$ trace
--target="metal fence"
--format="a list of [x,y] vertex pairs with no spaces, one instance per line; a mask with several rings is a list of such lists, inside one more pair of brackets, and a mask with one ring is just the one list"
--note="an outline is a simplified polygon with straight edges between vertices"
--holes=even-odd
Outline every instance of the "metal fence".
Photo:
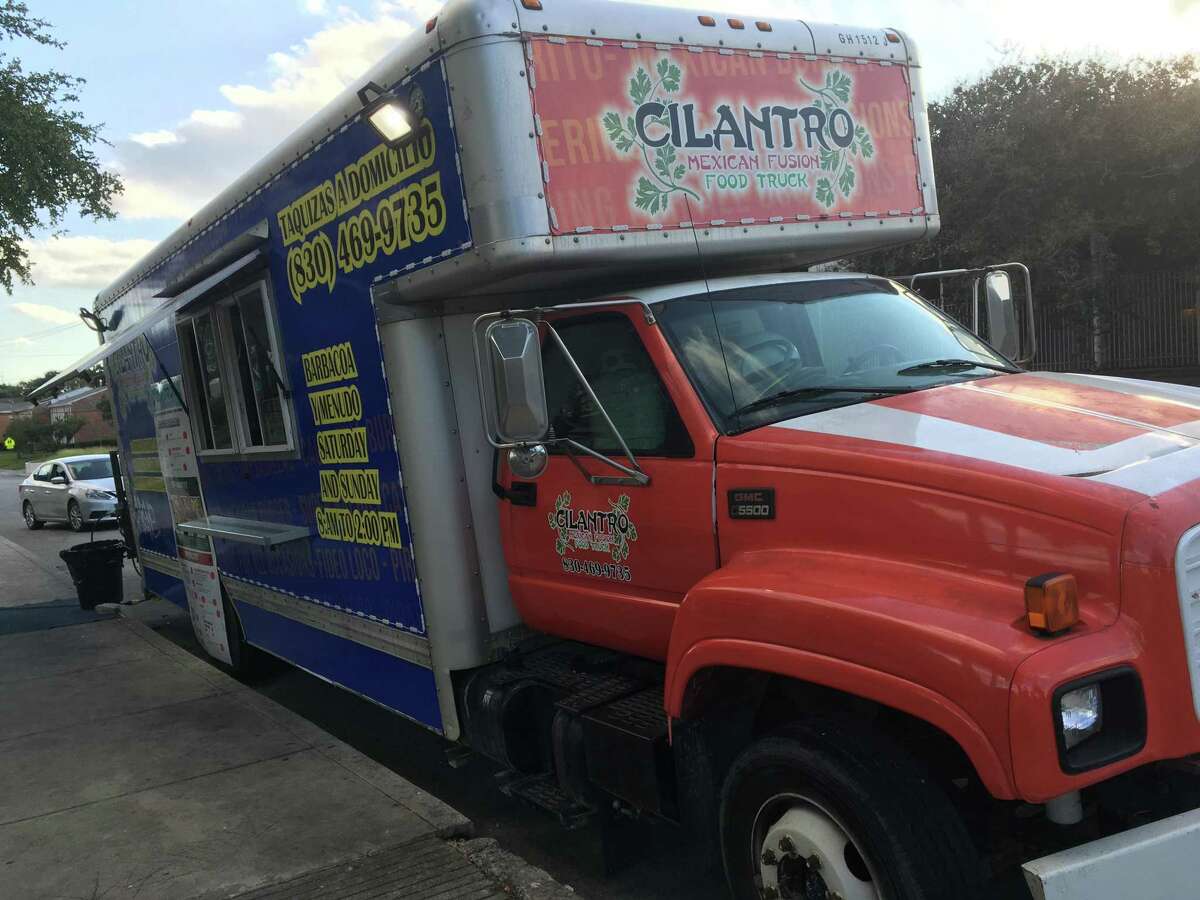
[[1037,312],[1038,352],[1032,368],[1044,370],[1094,372],[1200,367],[1200,271],[1118,275],[1111,278],[1094,308],[1083,312],[1048,309],[1044,297]]

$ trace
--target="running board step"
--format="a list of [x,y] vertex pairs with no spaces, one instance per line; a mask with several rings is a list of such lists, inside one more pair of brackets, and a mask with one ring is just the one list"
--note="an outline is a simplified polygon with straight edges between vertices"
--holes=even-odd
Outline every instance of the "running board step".
[[554,776],[550,774],[523,775],[510,771],[496,775],[500,790],[507,796],[520,799],[545,810],[556,816],[565,828],[573,830],[588,824],[596,814],[596,810],[573,801],[561,790]]

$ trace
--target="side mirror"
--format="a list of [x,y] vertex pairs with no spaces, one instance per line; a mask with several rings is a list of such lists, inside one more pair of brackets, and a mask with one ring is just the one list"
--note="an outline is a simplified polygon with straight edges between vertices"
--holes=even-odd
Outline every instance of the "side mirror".
[[485,412],[489,429],[500,443],[509,444],[537,443],[543,440],[549,428],[549,417],[543,375],[540,337],[537,326],[529,319],[511,318],[497,320],[488,325],[483,336],[483,368],[486,375],[485,382],[490,382],[490,397],[485,397]]
[[65,476],[57,475],[50,478],[50,483],[57,485],[63,485],[67,484],[67,480]]
[[984,296],[985,316],[989,343],[1007,358],[1014,360],[1019,358],[1021,350],[1021,339],[1010,278],[1006,271],[991,271],[986,276],[984,282]]

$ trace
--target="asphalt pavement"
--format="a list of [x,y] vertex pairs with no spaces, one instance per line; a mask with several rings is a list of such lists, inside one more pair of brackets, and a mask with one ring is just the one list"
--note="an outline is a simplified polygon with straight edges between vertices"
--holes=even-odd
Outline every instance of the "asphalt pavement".
[[[445,741],[400,717],[292,667],[278,663],[246,684],[252,691],[279,704],[469,817],[479,839],[490,839],[587,897],[617,900],[666,900],[685,896],[693,900],[724,900],[728,896],[716,860],[700,858],[685,834],[667,825],[643,821],[621,822],[602,829],[595,825],[568,832],[546,813],[503,796],[495,785],[497,766],[477,757],[454,769],[447,763]],[[35,561],[54,587],[43,610],[37,610],[33,626],[29,623],[34,606],[0,606],[0,635],[6,618],[25,621],[13,631],[46,626],[46,620],[63,625],[95,616],[79,612],[58,550],[89,539],[89,533],[77,534],[65,526],[47,525],[39,531],[27,531],[21,519],[16,487],[23,475],[0,471],[0,548]],[[168,613],[143,617],[157,632],[199,659],[207,659],[192,635],[187,615]],[[141,597],[140,579],[127,562],[123,593],[127,600]],[[115,526],[99,526],[95,539],[117,537]],[[0,557],[0,594],[3,598],[3,569]]]

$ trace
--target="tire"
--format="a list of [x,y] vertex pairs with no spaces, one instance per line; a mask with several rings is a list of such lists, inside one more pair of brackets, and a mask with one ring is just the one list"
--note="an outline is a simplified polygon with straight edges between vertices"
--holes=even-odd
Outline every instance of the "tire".
[[68,502],[67,513],[69,526],[73,532],[81,532],[85,529],[86,524],[79,506],[77,502],[73,499]]
[[231,661],[228,665],[221,663],[221,667],[240,680],[252,681],[264,671],[265,654],[247,642],[236,608],[225,590],[222,587],[222,605],[226,627],[226,633]]
[[899,900],[962,900],[982,896],[982,869],[975,850],[954,806],[911,757],[890,741],[864,728],[814,721],[757,741],[734,762],[726,779],[721,798],[721,848],[732,897],[742,900],[779,897]]
[[38,530],[42,528],[44,523],[37,518],[32,505],[27,499],[22,506],[22,512],[26,527],[30,530]]

